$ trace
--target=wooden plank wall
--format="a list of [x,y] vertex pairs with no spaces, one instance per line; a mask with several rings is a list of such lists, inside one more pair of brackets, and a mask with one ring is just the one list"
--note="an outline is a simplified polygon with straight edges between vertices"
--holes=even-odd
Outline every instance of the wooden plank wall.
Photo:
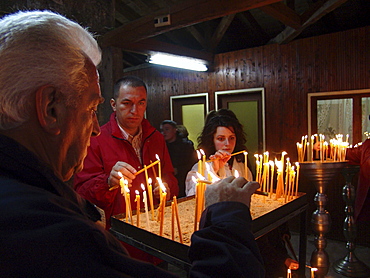
[[269,45],[261,47],[220,54],[215,57],[215,71],[210,73],[200,73],[162,67],[152,67],[129,72],[125,75],[137,75],[147,82],[149,90],[147,116],[153,125],[158,128],[161,121],[170,118],[170,104],[169,96],[209,92],[210,98],[210,109],[214,109],[214,91],[261,87],[265,87],[266,111],[266,145],[268,151],[278,153],[283,150],[287,151],[292,160],[296,160],[296,154],[295,143],[300,140],[301,136],[307,134],[307,94],[313,92],[337,91],[370,88],[370,26],[362,28],[294,41],[285,45]]

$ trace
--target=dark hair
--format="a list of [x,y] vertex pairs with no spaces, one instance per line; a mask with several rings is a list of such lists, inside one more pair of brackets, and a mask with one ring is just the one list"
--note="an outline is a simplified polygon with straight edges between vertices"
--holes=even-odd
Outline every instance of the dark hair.
[[205,125],[207,124],[209,120],[216,116],[225,115],[223,116],[228,116],[235,119],[237,122],[238,120],[235,114],[232,110],[224,108],[222,108],[218,110],[211,110],[206,116],[205,121]]
[[189,135],[187,128],[183,125],[177,125],[177,127],[179,135],[180,136],[183,138],[187,138]]
[[[198,148],[202,148],[208,157],[216,152],[214,141],[214,134],[216,133],[217,127],[223,127],[232,128],[236,136],[236,143],[235,147],[234,152],[245,150],[246,136],[243,130],[243,126],[240,123],[236,117],[229,116],[223,115],[218,115],[210,118],[203,128],[201,135],[197,138],[198,144]],[[242,161],[243,157],[242,153],[237,159],[238,161]],[[232,159],[230,162],[232,163]]]
[[116,81],[116,82],[114,86],[113,98],[116,99],[119,95],[119,91],[121,87],[121,86],[125,85],[136,88],[137,87],[144,87],[147,92],[147,87],[144,81],[141,79],[135,76],[125,76]]
[[162,121],[161,125],[168,124],[175,128],[177,128],[177,123],[175,121],[169,120],[165,120],[163,121]]

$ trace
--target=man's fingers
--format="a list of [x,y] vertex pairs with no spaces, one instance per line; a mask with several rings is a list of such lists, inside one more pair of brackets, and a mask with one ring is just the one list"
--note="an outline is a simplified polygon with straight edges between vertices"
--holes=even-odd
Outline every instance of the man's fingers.
[[243,189],[246,188],[246,190],[254,192],[260,187],[260,184],[258,182],[254,181],[250,181],[246,183],[243,187]]

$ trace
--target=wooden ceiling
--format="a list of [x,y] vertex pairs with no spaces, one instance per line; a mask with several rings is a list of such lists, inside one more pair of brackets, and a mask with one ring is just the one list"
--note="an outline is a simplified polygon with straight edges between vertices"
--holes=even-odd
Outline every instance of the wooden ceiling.
[[[152,51],[158,51],[205,59],[211,63],[215,54],[260,46],[273,43],[284,44],[296,39],[320,35],[370,25],[370,0],[364,0],[252,0],[115,0],[115,28],[101,37],[100,42],[103,46],[114,46],[123,49],[123,62],[126,69],[146,64],[147,56]],[[160,18],[169,15],[169,25],[155,27],[155,18]]]

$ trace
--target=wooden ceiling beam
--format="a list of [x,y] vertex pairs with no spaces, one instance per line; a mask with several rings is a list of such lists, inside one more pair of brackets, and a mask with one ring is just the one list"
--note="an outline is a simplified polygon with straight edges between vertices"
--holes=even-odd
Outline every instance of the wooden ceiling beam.
[[248,24],[252,27],[252,31],[254,35],[254,36],[258,36],[263,38],[266,42],[268,42],[270,38],[268,34],[266,32],[257,21],[252,14],[248,11],[245,12],[237,14],[237,16],[239,19],[244,24],[248,26]]
[[192,26],[190,26],[186,27],[186,29],[198,42],[203,48],[204,49],[208,49],[208,45],[207,41],[193,24]]
[[222,18],[222,19],[214,33],[211,40],[210,49],[209,49],[212,53],[219,43],[222,39],[225,33],[229,27],[231,23],[234,19],[236,14],[231,14]]
[[297,29],[301,27],[301,20],[300,15],[280,1],[279,3],[275,3],[267,6],[261,7],[260,10],[273,17],[282,23],[295,29]]
[[[103,47],[108,46],[124,47],[125,44],[129,42],[136,42],[140,40],[148,38],[173,30],[193,25],[202,22],[252,9],[258,8],[282,1],[283,0],[246,0],[242,1],[238,0],[230,0],[226,1],[222,0],[188,0],[171,6],[147,16],[142,17],[108,32],[102,36],[99,42]],[[161,27],[154,27],[154,18],[158,16],[165,15],[169,13],[170,10],[170,25]]]
[[311,9],[302,14],[301,18],[308,18],[302,24],[301,28],[295,29],[288,26],[279,34],[274,38],[269,41],[269,44],[276,43],[280,44],[287,43],[291,41],[295,38],[306,28],[316,22],[324,16],[348,1],[346,0],[328,0],[319,7],[315,6]]

